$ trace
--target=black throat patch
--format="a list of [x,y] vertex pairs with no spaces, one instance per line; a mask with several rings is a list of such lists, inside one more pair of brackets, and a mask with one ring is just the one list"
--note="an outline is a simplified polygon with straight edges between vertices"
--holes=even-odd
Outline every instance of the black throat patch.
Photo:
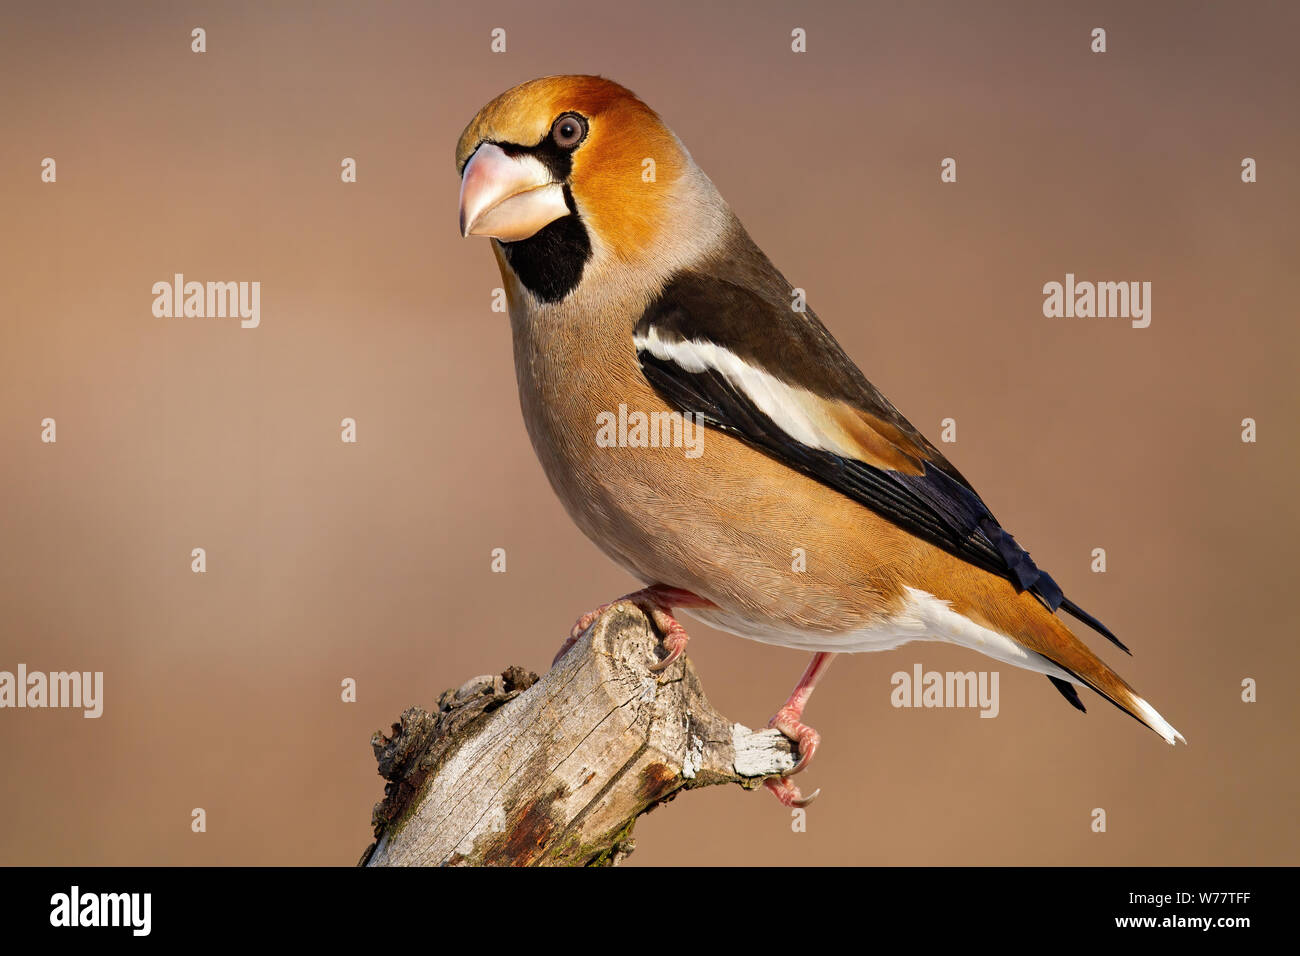
[[515,242],[499,242],[506,260],[522,284],[538,299],[547,303],[559,302],[580,283],[585,266],[591,255],[591,244],[587,230],[576,210],[568,184],[562,189],[570,214],[553,221],[532,236]]

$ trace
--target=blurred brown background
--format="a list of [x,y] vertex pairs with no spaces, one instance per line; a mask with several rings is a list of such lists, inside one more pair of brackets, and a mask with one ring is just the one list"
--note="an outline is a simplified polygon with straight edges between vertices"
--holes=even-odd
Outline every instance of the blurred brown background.
[[[960,441],[944,449],[1042,566],[1135,649],[1133,658],[1091,641],[1190,741],[1174,750],[1091,693],[1085,718],[1035,675],[1001,666],[1001,715],[890,707],[891,672],[997,667],[969,652],[927,644],[837,660],[807,712],[824,745],[802,785],[824,789],[801,835],[771,797],[722,788],[694,794],[641,821],[632,863],[1296,864],[1296,475],[1297,239],[1297,10],[1292,4],[548,4],[160,3],[6,3],[0,46],[0,669],[105,671],[105,712],[0,710],[0,860],[6,863],[353,864],[369,840],[369,811],[381,793],[368,736],[467,677],[516,663],[544,670],[576,615],[635,586],[571,526],[535,462],[518,410],[506,317],[488,310],[498,275],[486,242],[458,238],[453,150],[460,130],[490,96],[537,74],[599,71],[633,88],[666,118],[766,250],[878,386],[933,440],[951,415]],[[720,711],[756,726],[785,699],[806,658],[694,625],[690,653]],[[235,320],[153,318],[151,285],[177,272],[196,280],[262,281],[262,327],[243,331]],[[1069,271],[1081,279],[1153,282],[1153,324],[1142,331],[1119,319],[1044,319],[1041,286]],[[339,442],[341,418],[358,420],[359,444]],[[489,53],[491,28],[507,29],[508,53]],[[1242,678],[1260,681],[1258,704],[1240,702]],[[508,573],[489,573],[492,548],[507,548]],[[40,443],[43,417],[58,419],[58,444]],[[358,183],[340,183],[340,160],[357,158]],[[1259,183],[1239,181],[1244,156],[1259,161]],[[958,159],[958,183],[938,182],[945,156]],[[191,808],[207,809],[208,833],[190,833]],[[342,678],[358,680],[358,703],[339,702]],[[1089,572],[1092,548],[1107,549],[1109,572]],[[1094,26],[1108,30],[1108,53],[1089,52]],[[793,27],[807,29],[808,53],[789,52]],[[193,547],[207,548],[208,573],[190,572]],[[1092,808],[1108,810],[1108,833],[1090,832]],[[39,181],[43,157],[57,159],[58,183]],[[1258,420],[1258,444],[1240,442],[1246,416]],[[193,27],[207,29],[207,53],[190,52]]]

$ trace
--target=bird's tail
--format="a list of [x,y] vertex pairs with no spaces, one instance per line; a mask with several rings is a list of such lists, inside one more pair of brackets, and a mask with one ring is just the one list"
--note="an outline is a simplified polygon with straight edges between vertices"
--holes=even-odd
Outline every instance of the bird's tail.
[[[1042,635],[1034,642],[1036,650],[1055,664],[1073,680],[1090,688],[1158,734],[1171,745],[1180,740],[1186,743],[1185,738],[1125,681],[1094,654],[1055,616],[1045,618],[1053,632],[1050,641],[1042,641]],[[1074,704],[1082,709],[1081,703],[1054,680],[1058,687]]]
[[[923,622],[942,639],[951,640],[1013,664],[1048,675],[1058,690],[1077,708],[1084,709],[1073,684],[1087,686],[1172,744],[1184,737],[1116,673],[1098,658],[1042,600],[1001,577],[944,554],[940,557],[932,554],[933,561],[914,565],[913,572],[918,582],[907,589],[913,594],[933,595],[948,611]],[[973,623],[986,634],[991,631],[1033,655],[1029,662],[1000,654],[983,635],[969,633],[968,627]]]

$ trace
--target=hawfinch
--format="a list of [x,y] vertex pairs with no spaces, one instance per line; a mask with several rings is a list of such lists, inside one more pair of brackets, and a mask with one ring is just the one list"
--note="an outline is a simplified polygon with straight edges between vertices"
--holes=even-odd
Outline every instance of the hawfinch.
[[[915,640],[945,641],[971,648],[1002,662],[1044,674],[1074,707],[1084,710],[1074,685],[1086,685],[1171,743],[1182,735],[1071,633],[1055,612],[1062,610],[1127,650],[1103,624],[1074,604],[1001,525],[961,473],[869,382],[748,234],[724,199],[659,116],[627,89],[596,76],[551,76],[518,85],[485,105],[456,145],[461,235],[490,237],[508,301],[519,395],[528,435],[557,495],[582,532],[646,587],[625,597],[645,610],[661,633],[668,667],[682,654],[688,638],[673,609],[748,639],[814,652],[803,678],[770,723],[798,743],[800,772],[812,757],[820,736],[800,719],[815,684],[837,652],[885,651]],[[787,807],[809,801],[787,777],[766,784]],[[599,612],[580,617],[562,654]]]

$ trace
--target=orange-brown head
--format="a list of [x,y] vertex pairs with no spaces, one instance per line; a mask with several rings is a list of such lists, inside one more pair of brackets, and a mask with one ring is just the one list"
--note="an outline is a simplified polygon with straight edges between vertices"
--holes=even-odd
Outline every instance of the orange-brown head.
[[655,248],[674,219],[684,182],[706,181],[685,150],[652,109],[621,85],[597,76],[552,76],[526,82],[504,93],[483,107],[461,135],[455,154],[461,178],[460,223],[462,234],[490,236],[500,243],[504,258],[523,284],[542,302],[556,302],[575,288],[593,257],[604,255],[626,263],[656,259]]

